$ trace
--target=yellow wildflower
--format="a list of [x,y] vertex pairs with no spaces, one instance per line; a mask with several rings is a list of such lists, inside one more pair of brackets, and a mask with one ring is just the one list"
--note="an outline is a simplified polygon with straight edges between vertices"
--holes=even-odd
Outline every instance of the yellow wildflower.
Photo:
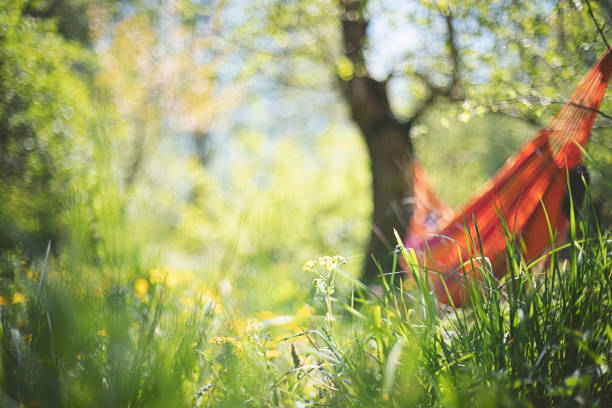
[[240,353],[243,351],[243,344],[238,341],[232,338],[231,341],[231,343],[239,354]]
[[168,274],[165,270],[158,268],[154,268],[149,271],[149,278],[151,283],[156,284],[160,284],[165,282]]
[[7,304],[7,303],[4,297],[0,296],[0,306],[6,306]]
[[320,258],[319,259],[319,264],[323,266],[329,271],[335,269],[338,265],[346,263],[346,259],[343,257],[338,255],[333,257],[328,256],[324,256]]
[[217,346],[221,346],[224,342],[225,344],[225,338],[223,337],[216,336],[212,338],[209,343],[212,344],[216,344]]
[[11,302],[13,304],[23,304],[26,302],[25,297],[22,293],[18,292],[15,292],[13,295]]
[[278,316],[274,313],[268,310],[264,310],[264,311],[259,312],[259,318],[262,320],[267,320]]
[[28,268],[26,273],[28,278],[32,280],[37,281],[39,280],[39,276],[37,272],[36,272],[30,268]]
[[405,279],[403,284],[405,289],[405,290],[409,291],[415,288],[415,283],[414,279],[410,278]]
[[310,305],[306,304],[304,304],[297,310],[296,315],[299,316],[311,316],[314,314],[314,310],[313,309]]
[[222,346],[222,345],[227,343],[232,345],[236,350],[236,351],[240,353],[243,349],[243,345],[238,341],[231,337],[220,337],[216,336],[218,337],[213,337],[210,341],[211,344],[215,344],[218,346]]
[[223,314],[224,310],[223,305],[219,303],[214,303],[214,313],[217,314]]
[[135,281],[133,285],[133,290],[134,296],[135,296],[143,302],[147,300],[147,296],[149,288],[149,284],[147,280],[140,278]]
[[167,275],[166,280],[166,284],[170,287],[172,288],[178,285],[180,282],[179,276],[178,276],[176,271],[174,271],[174,272]]
[[107,337],[108,336],[106,331],[105,329],[101,329],[97,331],[97,334],[103,337]]
[[186,306],[191,307],[195,305],[194,300],[192,297],[184,296],[180,298],[181,303]]
[[266,353],[266,358],[269,360],[271,360],[281,356],[282,353],[278,350],[274,349],[272,350],[267,350]]

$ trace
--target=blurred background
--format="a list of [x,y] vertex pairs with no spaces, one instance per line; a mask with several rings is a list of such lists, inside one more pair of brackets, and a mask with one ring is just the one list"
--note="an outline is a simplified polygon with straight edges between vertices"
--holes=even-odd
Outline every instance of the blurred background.
[[[132,282],[158,268],[188,282],[197,278],[218,291],[219,281],[232,290],[233,306],[238,313],[266,310],[291,313],[309,297],[312,278],[300,266],[325,254],[341,254],[350,259],[347,270],[360,277],[368,258],[374,204],[372,186],[378,163],[398,158],[377,154],[368,136],[387,126],[400,128],[403,154],[413,155],[424,164],[439,195],[454,207],[466,201],[539,127],[543,127],[606,48],[583,1],[361,1],[123,0],[7,0],[0,8],[0,192],[0,248],[29,262],[43,257],[49,242],[52,256],[82,262],[101,273]],[[610,121],[600,115],[589,146],[593,191],[602,223],[607,226],[612,216],[609,185],[603,176],[612,169]],[[602,25],[612,17],[608,1],[592,1],[593,13]],[[400,216],[394,216],[397,229],[406,225]],[[611,111],[607,98],[601,111]]]
[[[527,140],[546,124],[605,50],[612,14],[609,0],[499,0],[493,1],[417,0],[2,0],[0,6],[0,406],[160,406],[201,406],[203,394],[209,406],[257,405],[254,401],[293,401],[294,395],[322,395],[321,380],[295,382],[293,372],[303,363],[287,339],[305,348],[315,345],[293,335],[323,320],[334,289],[353,319],[356,281],[344,278],[326,288],[327,306],[317,300],[312,284],[316,269],[328,271],[321,284],[327,282],[342,260],[322,256],[344,255],[346,275],[373,281],[377,273],[369,253],[383,260],[394,250],[392,228],[404,231],[410,211],[411,178],[405,172],[413,159],[426,167],[436,192],[452,206],[461,206]],[[387,324],[388,349],[381,339],[381,307],[373,306],[362,326],[347,317],[335,327],[351,335],[340,346],[361,352],[363,388],[356,387],[355,405],[381,397],[381,355],[399,340]],[[604,230],[612,219],[612,175],[611,100],[606,96],[587,148],[594,206]],[[354,333],[365,333],[364,325],[377,336],[353,340]],[[338,384],[351,389],[339,364]],[[426,378],[412,360],[407,370]],[[442,379],[442,387],[451,397],[455,389]],[[463,356],[449,366],[463,367]],[[500,384],[518,384],[500,376]],[[479,375],[473,384],[485,387]],[[435,358],[431,370],[441,370]]]

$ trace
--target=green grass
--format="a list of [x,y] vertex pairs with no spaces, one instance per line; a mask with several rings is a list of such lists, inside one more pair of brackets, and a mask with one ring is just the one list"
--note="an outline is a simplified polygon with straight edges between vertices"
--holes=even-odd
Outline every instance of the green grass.
[[[9,171],[0,181],[0,407],[105,407],[456,406],[612,406],[609,373],[612,338],[610,273],[611,235],[587,214],[574,220],[569,245],[551,251],[550,257],[532,265],[522,261],[514,244],[508,246],[508,275],[502,283],[491,279],[486,265],[478,265],[488,280],[471,288],[472,309],[440,311],[426,283],[415,270],[413,283],[405,283],[399,271],[385,271],[381,291],[374,291],[354,279],[364,258],[357,255],[369,233],[371,182],[366,147],[358,133],[334,115],[322,134],[302,140],[281,124],[285,138],[270,137],[266,126],[248,126],[222,141],[212,161],[183,150],[185,138],[158,122],[166,107],[152,106],[126,114],[121,105],[140,106],[144,80],[132,80],[131,68],[104,68],[108,58],[121,60],[122,48],[99,55],[59,36],[53,22],[35,18],[23,8],[34,2],[0,1],[0,101],[0,126],[5,143],[2,164]],[[439,106],[414,132],[415,148],[447,200],[458,203],[493,173],[519,142],[533,132],[522,123],[487,115],[464,125],[450,124],[479,107],[463,104],[461,108]],[[609,195],[610,183],[604,183],[611,157],[605,126],[593,133],[588,159],[599,163],[591,191],[598,197]],[[303,261],[323,252],[341,253],[351,259],[322,257],[302,268]],[[135,161],[142,130],[147,134],[145,161]],[[574,63],[560,65],[568,78],[581,69]],[[610,219],[609,199],[596,211]],[[545,94],[556,94],[564,87],[555,82]],[[131,169],[140,162],[139,176],[131,178]],[[397,251],[396,267],[400,256],[412,257],[410,252]],[[123,97],[117,106],[113,94]]]
[[[375,406],[463,407],[532,406],[608,406],[612,401],[612,260],[612,237],[587,213],[572,220],[571,243],[551,250],[549,256],[531,264],[524,261],[513,241],[509,239],[507,273],[502,283],[492,278],[486,264],[480,266],[486,281],[470,286],[471,308],[440,310],[430,289],[416,268],[409,272],[413,277],[409,285],[398,272],[383,275],[382,293],[375,293],[343,271],[344,257],[324,257],[303,267],[314,279],[311,300],[294,315],[282,316],[262,312],[249,318],[247,312],[232,310],[230,289],[211,289],[194,277],[174,278],[165,270],[144,268],[145,262],[128,246],[117,245],[104,261],[88,262],[70,255],[69,249],[59,256],[47,255],[38,261],[23,261],[23,254],[4,252],[1,263],[1,337],[0,406],[58,407],[325,406],[352,407]],[[412,251],[401,248],[396,257],[405,256],[407,264],[414,264]]]

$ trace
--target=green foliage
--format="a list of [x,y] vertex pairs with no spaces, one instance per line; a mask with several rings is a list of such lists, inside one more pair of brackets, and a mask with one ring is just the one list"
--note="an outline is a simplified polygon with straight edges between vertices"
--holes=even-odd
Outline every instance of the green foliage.
[[[91,132],[94,121],[93,105],[86,79],[91,63],[88,53],[76,45],[67,42],[56,33],[53,25],[22,15],[23,2],[10,0],[0,5],[0,168],[3,175],[0,184],[2,195],[0,202],[0,247],[7,248],[20,243],[40,254],[49,239],[59,239],[62,235],[61,219],[70,190],[77,187],[71,183],[75,174],[82,174],[88,170],[87,164],[92,152]],[[83,179],[79,183],[88,183]]]
[[[306,406],[322,404],[330,406],[512,406],[606,406],[612,401],[609,350],[611,345],[609,236],[593,230],[593,219],[579,219],[585,238],[567,245],[568,259],[560,259],[560,249],[553,249],[547,262],[526,263],[520,259],[520,249],[509,241],[508,258],[516,262],[509,262],[507,277],[503,285],[491,278],[485,280],[483,286],[473,285],[470,293],[471,309],[440,312],[427,283],[416,268],[412,271],[415,289],[408,291],[402,288],[399,275],[390,275],[384,283],[386,289],[382,295],[377,295],[355,280],[355,299],[333,294],[333,283],[324,279],[316,284],[327,312],[302,332],[280,341],[292,343],[292,366],[274,383],[290,401]],[[321,258],[322,275],[346,276],[330,258]],[[257,405],[275,405],[276,392],[253,397]],[[211,404],[233,401],[233,393],[211,395]],[[410,265],[414,260],[408,251],[403,256]],[[321,267],[309,262],[305,269],[315,270]],[[482,270],[482,275],[491,276],[491,271]]]
[[22,268],[17,258],[4,258],[2,264],[3,298],[2,323],[4,334],[2,340],[2,406],[10,406],[18,401],[30,406],[188,406],[200,370],[197,350],[207,341],[207,328],[215,324],[214,301],[210,300],[189,309],[175,298],[168,298],[167,288],[161,280],[154,284],[142,279],[129,282],[119,280],[92,266],[76,264],[73,259],[66,263],[52,260],[26,269]]
[[[366,67],[353,67],[343,53],[339,21],[355,16],[340,14],[339,8],[325,1],[268,2],[247,13],[251,18],[228,34],[239,44],[245,44],[239,54],[245,61],[244,76],[256,73],[274,86],[310,86],[319,90],[328,89],[366,68],[376,80],[388,79],[385,85],[390,96],[392,111],[399,117],[409,118],[431,95],[431,86],[442,88],[452,83],[454,67],[444,17],[452,16],[457,57],[458,90],[452,98],[434,98],[428,115],[413,127],[413,135],[422,134],[423,126],[428,130],[426,135],[416,140],[415,155],[424,162],[442,196],[454,205],[461,205],[514,152],[514,148],[533,135],[532,129],[544,127],[593,64],[605,52],[605,46],[590,16],[586,2],[567,1],[553,2],[547,0],[526,2],[506,0],[492,2],[472,1],[424,1],[402,4],[385,0],[360,2],[369,21],[365,44]],[[593,169],[593,192],[602,223],[609,225],[612,219],[609,188],[603,175],[611,174],[609,136],[609,120],[599,117],[588,148],[601,169]],[[608,2],[590,1],[594,14],[601,25],[612,17]],[[604,113],[610,110],[610,101],[604,100],[601,108]],[[315,104],[309,112],[320,114]]]
[[[278,90],[277,84],[325,89],[336,80],[358,75],[362,71],[341,58],[338,11],[333,1],[266,2],[265,7],[248,5],[246,22],[231,13],[234,2],[161,2],[129,2],[123,14],[103,0],[90,9],[97,56],[65,37],[84,39],[83,18],[73,22],[80,32],[71,36],[64,25],[82,1],[31,2],[8,0],[0,8],[0,405],[89,407],[296,406],[608,406],[611,400],[610,351],[612,345],[610,233],[590,218],[579,219],[569,246],[553,250],[550,260],[529,265],[520,260],[519,249],[509,245],[508,278],[472,288],[472,309],[440,311],[426,283],[416,272],[412,284],[393,272],[384,278],[382,291],[373,291],[354,278],[361,270],[363,242],[369,231],[369,173],[365,146],[338,116],[337,99],[324,92]],[[443,86],[451,71],[439,33],[440,9],[459,17],[466,98],[458,106],[436,100],[436,110],[413,128],[416,152],[431,172],[435,186],[452,205],[464,202],[556,109],[547,98],[565,98],[602,49],[579,2],[423,2],[394,16],[421,24],[425,48],[408,51],[419,63],[400,67],[388,85],[394,88],[396,76],[410,79],[410,95],[396,91],[395,106],[408,115],[426,92],[417,72],[431,72]],[[596,212],[609,215],[609,132],[602,119],[587,150],[594,163],[592,194],[598,197]],[[71,11],[49,21],[47,16],[49,4],[70,5]],[[302,261],[325,253],[344,253],[348,259],[329,257],[300,268]],[[305,112],[276,116],[289,102]],[[371,1],[367,13],[396,13]],[[197,143],[211,140],[212,155],[204,154]],[[377,46],[372,40],[365,51],[370,59]],[[467,48],[477,38],[488,40]]]
[[[464,121],[455,119],[457,115],[443,108],[429,114],[422,124],[413,131],[415,147],[419,153],[418,158],[427,169],[436,192],[454,207],[460,206],[475,195],[489,178],[519,149],[522,144],[533,137],[537,129],[521,121],[501,115],[485,114],[464,117]],[[463,180],[458,184],[457,179]]]
[[[2,405],[10,406],[22,401],[27,406],[277,406],[284,405],[460,407],[469,404],[479,406],[606,406],[612,401],[609,351],[612,344],[612,289],[609,233],[600,231],[589,210],[583,218],[574,218],[570,245],[551,249],[548,256],[528,265],[520,256],[521,249],[508,240],[508,269],[505,281],[495,281],[487,263],[479,266],[485,281],[470,288],[471,309],[440,311],[433,294],[417,267],[410,270],[412,281],[397,272],[384,276],[382,292],[376,293],[345,272],[343,257],[324,257],[303,267],[315,280],[314,297],[294,315],[279,316],[269,311],[246,321],[223,308],[231,303],[231,290],[220,285],[216,290],[193,276],[181,279],[160,268],[143,271],[144,262],[134,263],[120,252],[100,265],[79,264],[67,251],[61,260],[48,257],[34,264],[21,261],[19,254],[2,255],[0,301],[2,358]],[[415,265],[414,255],[401,247],[407,265]],[[127,270],[142,274],[125,280]]]
[[22,2],[25,6],[24,10],[27,14],[38,18],[55,19],[59,33],[67,39],[79,41],[85,44],[89,39],[89,21],[87,13],[87,7],[93,3],[98,2],[103,2],[104,0],[30,0]]
[[[311,152],[304,152],[296,140],[267,141],[261,134],[245,133],[230,147],[235,159],[231,167],[222,167],[215,178],[214,168],[204,168],[196,155],[189,155],[187,159],[175,153],[159,154],[154,160],[164,162],[164,174],[153,182],[143,183],[131,205],[131,220],[165,240],[163,260],[171,268],[181,270],[190,269],[211,283],[223,279],[232,281],[238,313],[272,310],[287,313],[294,312],[306,298],[311,277],[301,273],[292,260],[307,259],[314,253],[324,253],[327,249],[352,255],[359,254],[368,229],[368,216],[371,204],[367,200],[369,179],[362,145],[354,143],[357,136],[343,129],[334,129],[314,139]],[[350,266],[350,273],[358,275],[362,257]]]

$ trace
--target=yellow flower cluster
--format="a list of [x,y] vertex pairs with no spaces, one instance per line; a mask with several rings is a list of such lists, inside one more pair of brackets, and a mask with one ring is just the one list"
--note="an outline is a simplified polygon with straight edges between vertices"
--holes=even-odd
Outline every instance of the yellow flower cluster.
[[39,274],[37,272],[30,268],[28,268],[26,273],[28,278],[28,279],[38,282],[40,278]]
[[332,257],[328,256],[324,256],[319,259],[319,264],[326,267],[327,271],[332,270],[341,264],[345,264],[347,260],[343,257],[338,255]]
[[152,268],[149,272],[149,279],[152,284],[162,284],[172,288],[177,286],[188,287],[196,279],[193,271],[163,268]]
[[[339,255],[331,257],[332,256],[324,256],[320,257],[318,261],[319,265],[324,266],[327,271],[330,271],[334,269],[339,265],[344,264],[347,262],[345,258]],[[304,264],[303,269],[304,271],[311,272],[315,271],[315,265],[316,265],[315,261],[309,261]]]
[[[190,309],[204,307],[204,309],[211,310],[216,314],[222,314],[224,310],[221,300],[218,294],[199,279],[193,271],[180,269],[171,269],[163,267],[153,268],[149,270],[148,282],[144,279],[144,283],[137,280],[134,284],[134,294],[142,300],[141,296],[145,290],[149,291],[149,287],[143,284],[148,283],[155,285],[163,285],[173,290],[182,305],[186,307],[185,312],[187,313]],[[226,294],[231,293],[231,283],[226,280],[220,283],[219,292]]]
[[315,262],[311,260],[311,261],[306,262],[303,267],[303,270],[307,272],[311,272],[314,271],[315,263]]
[[231,337],[213,337],[210,341],[211,344],[216,344],[217,346],[221,346],[224,344],[231,344],[235,349],[239,353],[243,351],[243,345],[238,341]]

